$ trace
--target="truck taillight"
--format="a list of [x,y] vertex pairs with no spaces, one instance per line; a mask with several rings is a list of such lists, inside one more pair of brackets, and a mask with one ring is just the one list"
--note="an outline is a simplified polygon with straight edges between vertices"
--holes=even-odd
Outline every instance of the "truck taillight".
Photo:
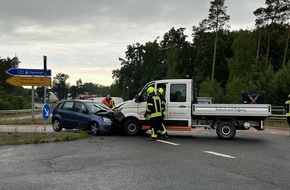
[[264,129],[265,123],[265,121],[263,119],[261,122],[261,129]]

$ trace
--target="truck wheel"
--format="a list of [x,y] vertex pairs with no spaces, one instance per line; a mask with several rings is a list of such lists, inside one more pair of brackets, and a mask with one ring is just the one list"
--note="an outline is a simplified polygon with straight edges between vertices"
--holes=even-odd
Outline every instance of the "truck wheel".
[[233,139],[236,133],[236,129],[234,125],[230,122],[222,122],[220,123],[219,123],[216,129],[216,132],[219,138],[222,139]]
[[130,119],[126,121],[123,128],[124,132],[128,135],[132,135],[131,136],[140,134],[141,129],[141,125],[140,127],[139,122],[135,119]]

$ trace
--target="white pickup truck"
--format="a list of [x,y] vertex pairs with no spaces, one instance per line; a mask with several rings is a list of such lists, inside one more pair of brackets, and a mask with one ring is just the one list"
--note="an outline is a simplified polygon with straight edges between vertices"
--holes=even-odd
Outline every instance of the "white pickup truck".
[[159,80],[150,82],[145,85],[140,93],[132,100],[126,101],[116,106],[115,112],[122,113],[121,122],[121,126],[124,132],[129,135],[137,135],[150,129],[148,120],[144,116],[147,98],[146,90],[149,86],[153,86],[156,89],[160,87],[164,89],[164,94],[166,101],[166,115],[164,120],[164,124],[168,130],[185,131],[190,131],[194,128],[199,127],[210,128],[215,129],[219,138],[224,139],[234,139],[237,130],[246,130],[252,127],[258,130],[264,130],[264,120],[271,115],[271,105],[267,104],[195,104],[192,83],[192,79],[169,79],[167,80]]

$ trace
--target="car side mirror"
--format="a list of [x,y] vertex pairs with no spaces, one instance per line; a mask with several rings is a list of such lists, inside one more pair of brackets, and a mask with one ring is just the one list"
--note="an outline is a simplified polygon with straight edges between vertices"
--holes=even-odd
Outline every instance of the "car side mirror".
[[135,96],[135,103],[139,102],[140,98],[140,97],[137,93]]

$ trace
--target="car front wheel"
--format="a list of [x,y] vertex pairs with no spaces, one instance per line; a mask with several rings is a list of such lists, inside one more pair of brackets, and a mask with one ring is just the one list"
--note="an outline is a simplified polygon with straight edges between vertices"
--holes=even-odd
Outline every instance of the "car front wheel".
[[59,119],[54,119],[52,125],[53,130],[57,132],[61,131],[62,129],[61,123],[60,123]]
[[90,130],[91,134],[95,135],[99,134],[100,130],[98,123],[95,122],[90,125]]

